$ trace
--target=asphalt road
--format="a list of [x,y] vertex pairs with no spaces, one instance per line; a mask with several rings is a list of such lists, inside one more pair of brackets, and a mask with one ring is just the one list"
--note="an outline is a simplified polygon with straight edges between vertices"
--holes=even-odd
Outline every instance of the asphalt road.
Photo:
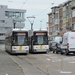
[[51,52],[47,53],[49,54],[41,53],[34,54],[22,55],[11,55],[6,52],[5,53],[4,46],[2,43],[0,46],[0,75],[8,75],[6,74],[11,75],[75,75],[75,55],[71,54],[69,56],[58,54],[54,54]]

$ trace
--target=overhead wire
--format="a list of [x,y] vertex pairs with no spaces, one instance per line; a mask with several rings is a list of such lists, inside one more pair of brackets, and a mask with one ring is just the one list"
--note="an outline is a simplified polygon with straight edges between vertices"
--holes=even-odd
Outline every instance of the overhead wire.
[[51,2],[51,5],[47,8],[39,13],[33,16],[37,16],[44,12],[53,5],[54,5],[55,1],[56,0],[54,0],[52,4]]
[[22,1],[18,1],[6,0],[0,0],[0,2],[4,2],[15,3],[24,3]]
[[23,2],[22,6],[21,7],[21,8],[25,5],[28,0],[25,0],[27,1]]

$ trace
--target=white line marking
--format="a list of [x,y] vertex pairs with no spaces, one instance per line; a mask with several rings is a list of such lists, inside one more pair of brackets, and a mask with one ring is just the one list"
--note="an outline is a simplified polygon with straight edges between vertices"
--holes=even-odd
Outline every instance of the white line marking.
[[63,73],[68,74],[73,72],[66,71],[62,71],[59,73]]
[[60,59],[56,59],[58,60],[52,60],[52,62],[58,62],[62,60]]
[[71,63],[75,63],[75,62],[68,62]]
[[75,60],[75,58],[73,57],[68,57],[64,59],[62,60]]
[[48,58],[47,58],[48,61],[52,60]]

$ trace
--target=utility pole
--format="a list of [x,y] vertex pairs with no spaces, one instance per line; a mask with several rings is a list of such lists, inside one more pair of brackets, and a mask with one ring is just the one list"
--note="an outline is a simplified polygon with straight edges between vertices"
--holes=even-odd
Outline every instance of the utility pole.
[[40,21],[40,30],[42,27],[42,21]]
[[14,23],[14,29],[16,24],[17,23]]
[[13,22],[14,27],[12,28],[15,28],[16,23],[14,19]]

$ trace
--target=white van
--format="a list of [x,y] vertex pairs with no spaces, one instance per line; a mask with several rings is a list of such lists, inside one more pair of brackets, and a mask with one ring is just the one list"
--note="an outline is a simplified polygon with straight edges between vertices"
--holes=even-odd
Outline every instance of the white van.
[[62,40],[62,37],[60,36],[56,36],[54,40],[56,42],[59,44]]
[[61,49],[65,49],[65,52],[63,52],[67,55],[70,53],[74,53],[75,55],[75,32],[66,32],[65,34],[64,32],[62,44],[61,47]]

